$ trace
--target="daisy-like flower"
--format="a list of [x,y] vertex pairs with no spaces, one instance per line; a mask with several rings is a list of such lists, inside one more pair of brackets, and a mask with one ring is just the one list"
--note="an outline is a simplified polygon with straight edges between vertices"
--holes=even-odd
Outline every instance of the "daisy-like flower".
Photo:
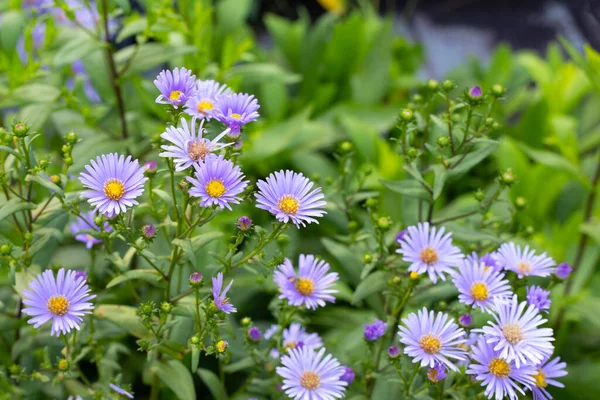
[[257,207],[266,210],[275,215],[278,220],[285,223],[291,221],[298,227],[312,222],[319,223],[314,217],[321,217],[326,213],[323,208],[326,204],[320,187],[312,190],[313,184],[301,173],[297,173],[289,170],[285,171],[281,171],[270,174],[266,181],[260,180],[256,183],[260,191],[255,194],[257,201]]
[[444,379],[447,375],[447,370],[444,364],[439,363],[435,362],[437,363],[433,367],[428,369],[427,373],[427,377],[430,382],[436,383]]
[[257,111],[260,107],[257,100],[252,95],[237,93],[225,94],[217,98],[215,104],[214,118],[216,118],[228,127],[230,131],[229,134],[232,138],[239,136],[241,127],[248,123],[256,120],[260,116]]
[[560,357],[557,357],[550,361],[544,362],[536,368],[533,377],[535,381],[535,384],[531,386],[534,400],[551,400],[552,397],[546,388],[549,385],[563,388],[564,384],[552,378],[559,378],[567,375],[566,366],[566,362],[560,362]]
[[172,72],[168,70],[163,70],[158,76],[154,83],[161,93],[156,99],[155,102],[161,104],[171,104],[175,109],[184,104],[185,104],[188,99],[196,93],[196,88],[195,77],[190,70],[183,68],[175,68]]
[[483,311],[490,310],[496,298],[497,299],[508,299],[512,294],[511,288],[508,280],[504,279],[504,274],[488,268],[482,261],[481,263],[465,261],[462,267],[453,272],[453,282],[459,292],[459,301],[465,304],[480,308]]
[[300,306],[304,305],[307,308],[315,309],[319,306],[325,306],[325,301],[335,302],[335,297],[332,295],[338,291],[331,288],[338,279],[338,274],[334,272],[328,273],[330,268],[329,264],[322,260],[318,260],[312,255],[299,255],[299,270],[297,274],[290,260],[286,258],[283,263],[277,269],[274,274],[274,280],[280,288],[281,293],[279,298],[288,300],[291,305],[296,306]]
[[58,272],[55,280],[52,270],[46,270],[29,283],[30,290],[25,290],[23,303],[29,307],[23,309],[23,313],[33,317],[27,322],[37,328],[52,319],[51,335],[67,334],[73,329],[79,330],[85,314],[90,314],[94,305],[89,301],[97,296],[90,294],[90,289],[83,277],[76,278],[77,271],[73,270],[66,271],[62,268]]
[[282,357],[281,362],[282,366],[276,369],[277,374],[283,378],[283,384],[282,388],[289,397],[296,400],[306,399],[315,400],[330,400],[336,398],[343,398],[347,382],[339,379],[344,375],[345,371],[344,367],[334,358],[329,353],[324,357],[325,352],[324,348],[316,352],[311,348],[304,347],[290,350],[290,352]]
[[200,163],[210,154],[230,145],[218,142],[227,134],[226,130],[211,140],[203,137],[206,131],[203,127],[203,119],[198,126],[196,124],[197,119],[195,116],[189,126],[185,119],[181,117],[181,127],[168,126],[161,137],[172,144],[160,146],[164,151],[158,154],[159,156],[173,158],[176,171],[182,171],[193,165]]
[[314,349],[320,349],[323,345],[322,340],[318,334],[314,333],[308,333],[299,323],[293,322],[289,328],[283,330],[283,347],[289,349],[304,347],[308,347]]
[[512,242],[502,244],[496,254],[496,258],[499,264],[505,269],[517,273],[519,278],[526,276],[535,276],[546,277],[554,273],[556,262],[544,253],[540,255],[536,255],[534,250],[530,250],[528,245],[522,251],[520,246]]
[[527,288],[527,296],[526,296],[528,304],[533,305],[540,311],[548,313],[551,305],[551,301],[549,298],[551,292],[534,285]]
[[364,335],[365,339],[369,341],[373,341],[378,339],[384,335],[388,324],[376,318],[373,324],[363,324],[364,330]]
[[475,379],[482,382],[481,386],[486,386],[484,394],[490,399],[501,400],[506,397],[512,400],[518,400],[517,392],[524,394],[524,390],[519,384],[524,385],[526,388],[534,384],[534,380],[532,376],[535,372],[535,368],[529,365],[517,366],[512,362],[505,359],[498,351],[494,350],[494,346],[487,343],[482,338],[472,349],[472,361],[467,370],[467,374],[475,375]]
[[80,181],[89,190],[82,192],[81,197],[88,198],[88,202],[95,207],[97,211],[110,217],[126,211],[127,207],[139,204],[135,199],[144,192],[144,185],[148,178],[144,176],[144,168],[140,166],[138,160],[132,161],[131,156],[125,157],[116,153],[100,156],[90,161],[91,165],[85,165],[86,172],[80,173]]
[[493,254],[491,253],[486,253],[480,257],[478,256],[476,252],[472,252],[470,255],[466,255],[466,261],[479,264],[480,263],[484,263],[485,267],[493,269],[496,271],[500,272],[502,269],[498,264]]
[[109,387],[113,390],[121,395],[125,396],[131,399],[134,399],[134,396],[130,393],[116,385],[112,383],[109,383]]
[[516,294],[510,301],[496,300],[491,313],[496,321],[489,321],[490,325],[473,331],[484,333],[486,342],[494,345],[494,350],[499,352],[500,356],[510,362],[514,360],[517,367],[526,364],[538,365],[544,359],[551,356],[554,350],[553,341],[553,330],[549,328],[537,328],[546,322],[539,313],[538,309],[533,305],[528,306],[526,301],[519,304]]
[[279,326],[275,324],[272,324],[265,332],[264,336],[266,340],[270,340],[278,331],[279,330]]
[[407,271],[419,273],[420,274],[427,272],[432,282],[436,283],[438,277],[445,281],[445,273],[450,273],[454,270],[451,268],[460,265],[463,255],[457,247],[452,244],[451,232],[445,234],[445,226],[438,229],[431,226],[426,222],[406,228],[408,232],[400,243],[401,247],[396,251],[403,255],[403,261],[411,263]]
[[212,278],[212,288],[214,303],[217,309],[224,312],[228,314],[232,312],[237,312],[236,307],[229,303],[229,299],[225,296],[233,284],[233,279],[222,291],[223,285],[223,275],[220,271],[215,279],[215,277]]
[[466,339],[464,338],[465,332],[446,314],[439,312],[436,317],[434,312],[424,308],[417,313],[419,314],[412,313],[402,320],[403,325],[399,326],[399,330],[400,342],[406,345],[403,352],[411,357],[414,364],[420,361],[421,368],[427,366],[431,368],[435,367],[436,362],[446,365],[448,368],[456,371],[457,367],[448,359],[462,360],[466,359],[465,352],[462,346]]
[[199,165],[194,165],[196,171],[195,178],[187,177],[187,179],[193,186],[189,191],[189,195],[201,198],[200,206],[207,207],[214,205],[231,210],[230,203],[239,204],[241,198],[237,196],[243,192],[248,182],[238,166],[234,165],[232,161],[226,159],[222,156],[210,155]]
[[215,104],[217,99],[222,95],[229,94],[230,90],[227,86],[213,80],[196,81],[196,94],[187,100],[185,112],[189,115],[203,119],[210,120],[213,116],[215,112]]
[[[77,220],[70,225],[70,229],[76,240],[85,243],[87,249],[91,249],[93,245],[102,243],[102,239],[98,239],[94,237],[88,233],[79,233],[85,230],[92,230],[100,232],[101,230],[99,226],[94,223],[95,215],[93,211],[90,211],[77,218]],[[112,232],[112,227],[105,221],[103,229],[107,232]]]

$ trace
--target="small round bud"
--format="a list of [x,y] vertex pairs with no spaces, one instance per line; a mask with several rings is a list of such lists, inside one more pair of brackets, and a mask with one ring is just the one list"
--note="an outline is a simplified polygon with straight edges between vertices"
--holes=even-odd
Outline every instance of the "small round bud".
[[485,194],[483,190],[480,188],[474,192],[474,196],[476,200],[481,201],[485,198]]
[[148,303],[143,303],[141,306],[141,312],[146,315],[150,315],[154,313],[154,306],[152,302],[146,302]]
[[439,82],[436,80],[431,79],[427,81],[426,86],[428,89],[433,91],[438,89],[439,87]]
[[146,224],[148,225],[144,225],[141,230],[142,232],[143,237],[146,239],[153,239],[156,235],[156,229],[154,225],[152,224]]
[[477,99],[481,98],[482,94],[483,94],[482,90],[479,86],[475,86],[471,88],[470,88],[468,92],[468,94],[469,98],[473,99]]
[[196,344],[200,343],[200,338],[196,335],[195,335],[191,337],[190,342],[195,345],[198,345]]
[[248,326],[252,322],[251,318],[247,317],[243,317],[245,318],[242,318],[241,323],[243,326]]
[[255,327],[251,327],[248,331],[248,337],[251,341],[256,342],[260,341],[262,337],[262,333],[259,328]]
[[369,208],[375,207],[378,203],[378,199],[374,197],[370,197],[372,198],[368,198],[365,202],[365,205]]
[[61,151],[65,154],[67,154],[71,152],[72,148],[70,144],[64,144],[63,146],[62,144]]
[[394,359],[398,358],[400,355],[400,349],[395,345],[391,345],[393,346],[388,347],[387,351],[388,355],[389,358]]
[[96,216],[94,219],[94,224],[97,226],[102,226],[103,224],[103,218],[100,216]]
[[333,184],[334,181],[332,177],[329,176],[325,178],[325,182],[328,186],[329,185]]
[[157,165],[156,161],[152,160],[149,160],[145,162],[144,167],[144,171],[146,175],[152,175],[156,173],[157,169]]
[[515,200],[515,204],[516,208],[521,210],[525,208],[526,207],[528,203],[527,201],[524,197],[520,196],[518,196]]
[[12,248],[10,244],[9,243],[5,243],[0,246],[0,255],[5,255],[3,256],[10,255],[12,251]]
[[465,314],[459,317],[459,322],[462,326],[467,327],[469,327],[472,323],[472,318],[471,314]]
[[215,347],[219,353],[224,353],[226,350],[228,346],[228,342],[223,340],[221,340],[217,342]]
[[252,226],[252,220],[247,216],[243,216],[238,219],[237,224],[238,229],[240,229],[242,231],[248,231]]
[[166,313],[170,313],[172,310],[172,306],[171,304],[167,302],[163,302],[161,305],[161,310]]
[[556,269],[555,273],[558,278],[563,280],[568,278],[573,270],[568,263],[564,262],[558,265]]
[[453,81],[451,80],[446,80],[442,82],[442,87],[444,91],[449,92],[454,89],[455,86]]
[[390,225],[390,220],[386,217],[380,217],[378,220],[378,227],[381,229],[389,229]]
[[349,221],[347,226],[348,230],[353,231],[357,230],[359,226],[357,222],[355,221]]
[[411,271],[409,277],[410,275],[410,279],[415,280],[419,278],[419,274],[415,271]]
[[25,235],[24,233],[23,237],[26,242],[31,242],[33,239],[33,234],[30,232],[25,232]]
[[21,138],[26,136],[29,132],[29,128],[25,123],[19,122],[12,125],[13,134],[16,136]]
[[422,103],[424,99],[423,98],[420,94],[415,94],[412,99],[414,103]]
[[322,176],[318,173],[314,173],[312,176],[312,180],[317,182],[320,181],[321,177]]
[[66,359],[62,359],[58,361],[58,369],[61,371],[67,371],[69,367],[69,363]]
[[489,128],[492,127],[495,121],[494,118],[490,117],[489,117],[485,119],[485,126]]
[[345,141],[341,143],[339,147],[342,152],[349,152],[351,151],[353,147],[351,142],[349,141]]
[[78,139],[79,139],[77,134],[74,132],[69,132],[65,135],[65,139],[68,143],[72,145],[76,143],[77,143]]
[[392,278],[392,282],[394,285],[398,285],[401,281],[402,280],[400,276],[395,276]]
[[525,232],[526,234],[530,236],[534,234],[535,232],[535,230],[533,226],[530,225],[526,227]]
[[496,97],[500,97],[505,94],[505,89],[502,85],[498,84],[494,84],[492,87],[492,94]]
[[187,191],[189,186],[189,184],[187,180],[182,179],[178,184],[178,188],[183,192]]
[[416,110],[418,106],[417,105],[416,103],[410,102],[409,102],[406,107],[407,109],[412,110]]
[[502,183],[505,185],[509,186],[513,184],[516,180],[516,176],[510,167],[509,169],[508,169],[502,173],[500,178]]
[[500,123],[496,122],[494,122],[491,127],[494,130],[498,130],[502,128],[502,125]]
[[277,237],[277,243],[280,245],[286,245],[289,241],[289,240],[288,236],[284,235]]
[[53,183],[57,185],[59,185],[61,183],[61,179],[60,175],[51,175],[50,177],[49,175],[49,180]]
[[189,282],[192,287],[196,288],[202,285],[203,275],[199,272],[196,271],[191,274],[189,278]]
[[418,155],[418,150],[416,148],[412,147],[410,147],[407,152],[407,156],[411,159],[413,159],[417,157]]
[[447,146],[448,146],[449,142],[449,138],[446,136],[441,136],[437,138],[437,142],[438,146],[442,147],[443,148]]
[[363,256],[363,263],[368,264],[372,262],[373,260],[373,256],[369,253],[365,253]]
[[344,370],[344,371],[343,375],[339,378],[340,380],[346,382],[349,386],[355,379],[355,373],[353,369],[351,367],[347,366],[343,366]]
[[64,162],[66,166],[70,166],[73,165],[73,161],[72,157],[65,157],[64,160]]
[[40,168],[45,170],[49,165],[49,163],[48,159],[44,158],[42,158],[38,161],[38,165]]
[[400,112],[400,117],[403,121],[408,122],[414,119],[414,112],[410,109],[406,108]]

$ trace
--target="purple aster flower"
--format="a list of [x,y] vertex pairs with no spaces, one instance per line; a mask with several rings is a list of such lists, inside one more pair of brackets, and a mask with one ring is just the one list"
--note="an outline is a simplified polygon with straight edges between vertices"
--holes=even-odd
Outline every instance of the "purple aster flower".
[[52,270],[46,270],[29,283],[30,290],[25,290],[23,303],[29,307],[23,309],[23,313],[33,317],[27,322],[37,328],[52,319],[51,335],[67,334],[74,328],[79,330],[85,314],[90,314],[94,305],[89,301],[97,296],[90,294],[90,290],[84,278],[75,278],[77,272],[73,270],[65,272],[63,267],[58,272],[55,280]]
[[279,326],[275,324],[272,324],[265,332],[264,337],[266,340],[270,340],[277,332],[279,330]]
[[324,356],[325,352],[324,348],[316,352],[312,349],[308,347],[303,347],[298,349],[292,349],[288,354],[283,356],[281,360],[282,366],[276,368],[277,374],[283,378],[283,384],[282,388],[289,397],[295,400],[307,399],[316,400],[330,400],[334,398],[343,398],[347,382],[340,379],[346,371],[336,359],[330,355]]
[[203,279],[203,275],[199,272],[196,271],[191,273],[189,279],[190,285],[195,286],[199,285],[202,281]]
[[232,312],[237,312],[237,309],[233,305],[229,303],[229,299],[225,296],[233,284],[233,279],[225,289],[221,292],[223,285],[223,275],[220,271],[215,279],[215,277],[212,278],[214,303],[216,308],[228,314]]
[[393,359],[398,358],[400,354],[400,351],[398,347],[399,346],[393,345],[389,347],[388,348],[387,353],[388,351],[388,356]]
[[400,243],[401,247],[396,252],[403,255],[403,261],[411,263],[407,271],[419,273],[420,274],[427,272],[432,282],[436,284],[438,276],[445,281],[445,273],[452,273],[454,267],[459,265],[464,256],[457,247],[452,245],[451,233],[445,233],[445,226],[438,229],[430,226],[426,221],[415,226],[408,227],[408,232],[405,238]]
[[463,326],[467,327],[471,325],[472,323],[472,318],[471,314],[464,314],[459,317],[459,323]]
[[[93,211],[90,211],[76,218],[78,219],[70,225],[70,232],[74,235],[76,240],[85,243],[88,250],[92,248],[93,245],[102,243],[102,239],[95,238],[91,234],[87,233],[79,233],[86,230],[101,231],[100,227],[94,223],[95,215]],[[109,224],[105,222],[104,225],[104,231],[111,232],[112,228]]]
[[239,204],[241,198],[237,196],[243,192],[248,183],[239,166],[221,156],[210,155],[199,165],[194,165],[196,171],[195,178],[187,177],[187,179],[193,186],[188,193],[192,196],[201,198],[200,206],[207,207],[214,205],[231,210],[230,203]]
[[320,187],[310,191],[314,184],[301,174],[289,170],[285,171],[281,171],[270,174],[266,181],[260,180],[256,183],[260,191],[255,194],[257,201],[257,207],[266,210],[275,215],[279,221],[286,223],[291,220],[298,227],[312,222],[319,223],[314,217],[322,217],[326,212],[322,209],[326,204]]
[[481,88],[479,86],[475,86],[471,88],[470,88],[468,92],[469,96],[473,98],[477,98],[481,97],[483,93]]
[[401,245],[402,240],[403,240],[407,233],[407,230],[401,230],[396,236],[396,243],[397,241],[398,245]]
[[564,262],[558,265],[555,272],[556,276],[560,279],[567,279],[570,275],[572,271],[572,269],[568,263]]
[[535,276],[546,277],[554,273],[556,264],[554,260],[545,253],[541,255],[535,255],[535,250],[530,250],[528,245],[522,251],[520,246],[512,243],[505,243],[498,249],[496,258],[499,264],[505,269],[517,273],[519,278],[526,276]]
[[462,303],[478,307],[483,311],[491,309],[495,299],[508,299],[512,294],[510,284],[503,273],[496,272],[492,269],[487,268],[483,262],[479,263],[473,263],[465,261],[462,267],[452,273],[453,277],[453,282],[459,293],[458,299]]
[[472,362],[466,372],[468,374],[475,375],[476,381],[482,381],[481,385],[486,387],[484,394],[490,399],[503,400],[506,396],[512,400],[518,400],[517,390],[520,394],[524,394],[524,390],[519,384],[524,385],[526,388],[535,382],[531,375],[535,372],[535,367],[528,365],[524,365],[520,367],[502,357],[499,351],[495,350],[493,345],[488,343],[483,338],[472,349]]
[[156,229],[154,225],[152,224],[146,224],[148,225],[144,225],[141,230],[142,231],[142,235],[147,239],[151,239],[155,237],[156,233]]
[[434,366],[434,367],[429,368],[427,372],[427,376],[428,380],[434,383],[436,383],[444,379],[447,375],[447,370],[443,363],[436,362]]
[[188,168],[192,165],[197,165],[206,159],[208,155],[232,144],[224,144],[218,142],[227,134],[226,130],[212,140],[203,137],[206,131],[203,127],[203,119],[196,130],[196,124],[197,118],[193,117],[191,123],[190,127],[184,118],[181,119],[181,127],[179,128],[172,126],[167,127],[165,132],[161,134],[161,137],[172,144],[160,146],[165,151],[158,154],[159,156],[173,158],[176,171],[182,171]]
[[555,347],[551,343],[553,339],[553,330],[549,328],[538,328],[538,326],[546,322],[534,305],[527,306],[526,302],[519,303],[515,294],[511,301],[497,300],[494,305],[492,314],[496,322],[489,322],[490,325],[473,331],[484,333],[486,343],[494,345],[494,350],[499,351],[500,356],[510,362],[514,360],[518,368],[525,364],[539,364],[546,357],[550,357]]
[[195,77],[190,70],[183,68],[175,68],[172,72],[168,70],[163,70],[158,76],[154,83],[161,93],[156,99],[155,102],[161,104],[171,104],[174,108],[178,108],[181,105],[185,104],[190,97],[195,95],[196,91]]
[[366,340],[370,341],[374,341],[378,339],[384,335],[388,324],[376,318],[373,324],[363,324],[364,330],[364,336]]
[[252,341],[256,342],[260,341],[262,337],[262,333],[259,328],[255,327],[251,327],[248,331],[248,336]]
[[95,207],[97,211],[110,217],[126,211],[127,207],[139,204],[135,199],[144,192],[144,185],[148,178],[144,177],[144,169],[139,164],[137,160],[132,161],[131,156],[125,157],[116,153],[102,155],[91,161],[91,165],[85,165],[86,172],[80,173],[80,180],[88,190],[81,193],[81,197],[88,198],[88,202]]
[[196,94],[187,100],[185,112],[189,115],[199,118],[209,120],[214,116],[215,111],[215,103],[220,96],[230,93],[230,89],[225,85],[213,80],[196,81]]
[[144,169],[146,174],[152,174],[156,172],[157,168],[157,162],[153,160],[147,160],[144,165]]
[[298,306],[304,305],[307,308],[315,309],[319,306],[325,306],[325,301],[335,302],[335,298],[332,294],[339,292],[331,288],[338,279],[338,273],[328,273],[330,268],[329,264],[322,260],[318,260],[312,255],[299,255],[299,270],[297,274],[290,260],[286,258],[283,264],[279,265],[274,274],[274,280],[280,288],[281,293],[279,297],[282,299],[287,299],[291,305]]
[[344,374],[340,377],[341,380],[347,382],[348,386],[349,385],[354,381],[355,377],[355,373],[353,369],[351,367],[347,366],[343,366],[344,370],[345,370]]
[[448,358],[459,360],[466,360],[465,351],[461,346],[466,340],[464,337],[465,333],[448,315],[440,312],[436,316],[434,312],[424,308],[416,313],[409,314],[407,318],[402,319],[403,326],[399,326],[400,342],[406,345],[404,353],[413,358],[413,363],[420,362],[421,367],[429,366],[430,368],[434,367],[436,363],[442,363],[452,370],[457,370],[457,367]]
[[290,349],[302,347],[308,347],[314,349],[320,349],[323,345],[322,340],[318,334],[314,333],[309,333],[298,323],[295,322],[290,324],[289,328],[283,330],[282,336],[283,340],[283,347]]
[[270,350],[269,355],[272,358],[276,360],[278,360],[280,357],[280,353],[278,349],[276,348],[274,348]]
[[118,386],[112,383],[109,383],[110,388],[117,392],[118,393],[127,397],[131,399],[134,399],[134,396],[130,393],[126,391]]
[[533,376],[535,384],[531,386],[534,400],[551,400],[552,397],[546,388],[549,385],[563,388],[564,384],[552,378],[562,377],[567,375],[566,366],[566,362],[560,362],[560,357],[557,357],[549,362],[545,361],[539,366],[537,366]]
[[541,287],[533,285],[527,288],[527,301],[529,305],[534,305],[539,311],[548,313],[551,305],[551,301],[549,298],[551,292],[543,289]]
[[478,256],[476,252],[472,252],[470,255],[466,255],[466,261],[479,264],[483,262],[486,268],[491,268],[498,272],[502,271],[501,267],[497,265],[497,262],[492,253],[486,253],[480,257]]
[[242,230],[243,231],[247,231],[251,228],[252,224],[252,220],[247,216],[243,216],[238,219],[237,224],[238,229]]
[[241,127],[248,123],[256,120],[259,116],[258,110],[259,108],[258,102],[252,95],[237,93],[239,94],[227,94],[220,96],[216,99],[215,106],[214,117],[220,121],[228,127],[230,136],[235,137],[239,136]]

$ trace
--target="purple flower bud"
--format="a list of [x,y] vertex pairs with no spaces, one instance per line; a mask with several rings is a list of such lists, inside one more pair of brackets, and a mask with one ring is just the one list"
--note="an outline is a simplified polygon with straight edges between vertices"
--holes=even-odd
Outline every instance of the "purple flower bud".
[[150,239],[154,238],[156,234],[156,230],[154,226],[155,225],[149,224],[142,227],[142,234],[146,239]]
[[195,286],[201,284],[203,277],[203,275],[199,272],[194,272],[190,275],[189,279],[190,285]]
[[570,275],[573,269],[572,269],[568,263],[564,262],[558,265],[555,272],[556,276],[560,279],[567,279]]
[[428,379],[432,382],[436,383],[442,380],[447,376],[447,372],[445,367],[443,364],[436,362],[433,368],[429,368],[427,374]]
[[393,345],[389,347],[387,351],[389,357],[393,359],[398,358],[400,354],[400,351],[398,347],[399,346]]
[[243,216],[239,218],[237,222],[237,226],[240,230],[244,231],[248,231],[251,228],[252,224],[252,220],[247,216]]
[[75,274],[75,279],[77,280],[81,278],[83,278],[83,280],[86,280],[87,278],[87,272],[84,270],[77,270]]
[[387,323],[384,322],[376,318],[374,324],[364,324],[364,336],[366,340],[373,341],[378,339],[384,335],[387,328]]
[[157,164],[156,161],[152,160],[148,160],[144,165],[144,169],[146,173],[152,174],[152,173],[156,172],[157,168]]
[[239,150],[242,149],[243,145],[243,141],[242,139],[238,139],[234,144],[233,147],[235,150]]
[[255,327],[251,327],[248,331],[248,336],[252,341],[256,342],[260,341],[262,337],[262,333],[259,328]]
[[340,380],[347,382],[349,386],[354,380],[355,378],[355,373],[352,368],[351,368],[347,366],[343,366],[344,370],[345,370],[344,374],[340,377]]
[[465,314],[459,317],[459,323],[463,326],[467,327],[471,325],[472,323],[472,318],[471,314]]
[[482,90],[479,86],[475,86],[468,90],[468,92],[469,96],[473,98],[478,98],[482,96]]
[[401,242],[406,235],[407,234],[407,230],[401,230],[396,236],[396,241],[400,246]]

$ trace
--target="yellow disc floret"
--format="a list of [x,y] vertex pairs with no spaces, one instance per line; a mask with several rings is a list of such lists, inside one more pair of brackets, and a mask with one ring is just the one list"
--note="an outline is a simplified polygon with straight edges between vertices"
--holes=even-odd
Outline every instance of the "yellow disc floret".
[[483,301],[488,299],[489,297],[488,289],[486,284],[482,282],[476,282],[471,286],[470,291],[471,297],[476,301]]
[[510,344],[514,345],[520,342],[523,338],[523,333],[521,327],[516,323],[507,323],[502,329],[503,334],[505,338]]
[[420,258],[422,262],[426,264],[431,265],[437,262],[438,260],[438,255],[436,251],[433,248],[429,247],[425,247],[420,253]]
[[180,96],[184,94],[182,93],[184,92],[177,90],[170,92],[169,99],[171,101],[178,101]]
[[210,181],[205,185],[205,190],[207,194],[211,197],[215,198],[219,198],[223,196],[225,194],[226,190],[226,189],[221,180],[214,179]]
[[499,358],[495,358],[490,361],[488,365],[488,369],[492,375],[498,378],[505,378],[509,376],[511,372],[511,368],[509,364],[504,360]]
[[303,372],[300,378],[300,383],[303,388],[310,390],[315,390],[319,388],[321,384],[321,382],[320,378],[318,374],[312,371],[306,371],[304,372]]
[[125,188],[123,184],[120,180],[116,179],[109,179],[104,185],[104,192],[105,196],[111,200],[118,201],[124,196],[125,192]]
[[438,354],[441,349],[442,345],[440,339],[436,336],[432,334],[425,334],[420,338],[419,342],[420,348],[428,354]]
[[299,278],[295,280],[294,284],[297,291],[304,296],[309,296],[313,294],[315,290],[314,283],[311,279],[302,277],[304,278]]
[[61,316],[66,314],[69,311],[70,303],[65,296],[61,295],[57,295],[49,298],[47,304],[47,309],[53,314],[57,316]]
[[283,212],[289,215],[293,215],[297,213],[299,209],[299,204],[298,200],[297,200],[291,196],[287,195],[285,195],[279,200],[278,204],[278,208]]

